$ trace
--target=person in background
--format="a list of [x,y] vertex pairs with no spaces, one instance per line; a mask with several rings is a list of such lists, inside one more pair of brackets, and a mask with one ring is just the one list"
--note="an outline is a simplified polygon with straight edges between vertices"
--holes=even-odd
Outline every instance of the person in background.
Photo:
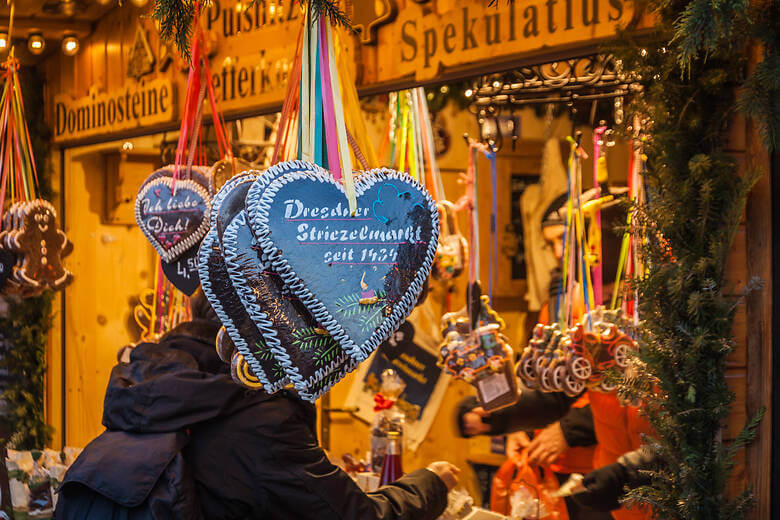
[[[584,490],[567,500],[567,508],[573,502],[611,516],[618,520],[637,520],[649,518],[650,512],[643,508],[626,509],[619,503],[627,488],[632,489],[648,482],[648,478],[641,470],[651,466],[654,458],[642,445],[641,435],[650,431],[649,425],[636,407],[620,405],[614,393],[585,391],[589,400],[590,428],[598,444],[593,453],[593,471],[586,474],[583,480]],[[548,462],[550,457],[563,453],[571,444],[567,443],[568,415],[576,410],[571,406],[578,400],[561,393],[546,393],[524,390],[516,404],[488,415],[480,408],[464,403],[459,412],[459,422],[465,433],[497,435],[542,428],[542,434],[529,445],[529,462],[531,453],[536,453],[532,460],[537,463]],[[563,235],[565,215],[565,197],[561,197],[550,205],[543,219],[542,225],[544,238],[551,242],[558,259],[563,257]],[[620,240],[612,228],[616,221],[624,222],[625,214],[616,204],[602,212],[602,236],[604,251],[618,251]],[[614,280],[618,264],[615,255],[605,255],[603,259],[604,280]],[[540,314],[540,322],[549,322],[549,317],[557,314],[553,308],[546,312],[544,308]],[[550,302],[554,302],[558,291],[555,281],[561,278],[553,275]],[[604,291],[605,298],[611,297],[612,284],[605,284]]]
[[261,391],[249,391],[232,382],[228,366],[219,360],[213,344],[220,324],[200,290],[191,300],[193,321],[179,325],[155,343],[139,344],[131,353],[129,363],[121,363],[113,369],[105,397],[103,423],[107,430],[89,444],[67,473],[60,488],[55,517],[59,520],[215,519],[434,520],[445,510],[448,491],[458,483],[458,468],[446,462],[437,462],[411,473],[373,493],[364,493],[347,474],[331,463],[316,439],[316,408],[288,390],[269,395]]

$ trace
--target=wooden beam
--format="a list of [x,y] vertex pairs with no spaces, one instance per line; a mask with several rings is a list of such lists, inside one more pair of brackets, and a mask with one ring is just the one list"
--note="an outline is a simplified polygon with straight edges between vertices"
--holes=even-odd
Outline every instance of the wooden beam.
[[[746,233],[748,273],[750,277],[759,277],[764,286],[747,297],[747,388],[746,409],[749,421],[761,408],[766,408],[766,414],[758,429],[756,441],[748,447],[746,453],[746,475],[757,501],[749,517],[757,520],[771,518],[771,499],[772,421],[771,412],[772,372],[772,295],[773,291],[772,268],[772,205],[770,175],[770,157],[767,149],[763,146],[761,136],[754,122],[748,119],[746,128],[747,166],[748,171],[758,169],[763,173],[749,197],[746,212]],[[750,70],[761,60],[761,49],[755,45],[750,56]]]
[[[60,39],[64,33],[72,33],[81,38],[87,37],[92,31],[92,23],[88,21],[74,20],[69,20],[60,18],[20,17],[15,17],[13,28],[13,37],[18,38],[26,38],[29,32],[34,31],[38,31],[42,33],[46,39]],[[8,24],[6,19],[4,23],[0,23],[0,30],[4,31],[8,31]]]

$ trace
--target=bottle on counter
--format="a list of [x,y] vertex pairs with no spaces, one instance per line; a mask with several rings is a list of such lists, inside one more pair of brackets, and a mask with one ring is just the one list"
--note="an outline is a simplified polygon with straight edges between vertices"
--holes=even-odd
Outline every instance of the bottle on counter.
[[382,471],[380,479],[380,486],[386,485],[397,480],[403,475],[402,462],[402,452],[401,437],[399,433],[394,431],[387,432],[387,442],[386,451],[382,467]]
[[394,370],[388,369],[381,374],[382,383],[380,392],[376,394],[374,398],[375,404],[374,408],[375,416],[371,431],[371,437],[370,441],[371,453],[370,462],[371,470],[378,474],[382,474],[382,466],[385,456],[388,439],[387,437],[390,432],[396,432],[399,436],[399,444],[403,445],[403,432],[405,424],[405,414],[398,409],[397,401],[405,386],[404,382]]

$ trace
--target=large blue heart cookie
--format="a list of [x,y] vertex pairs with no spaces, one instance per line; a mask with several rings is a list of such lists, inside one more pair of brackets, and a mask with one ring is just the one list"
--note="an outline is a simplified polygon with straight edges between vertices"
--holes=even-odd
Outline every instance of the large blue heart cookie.
[[273,270],[281,276],[289,290],[303,302],[320,325],[330,333],[347,353],[359,361],[366,359],[403,321],[412,310],[429,274],[437,245],[439,225],[435,203],[426,190],[408,176],[389,170],[375,170],[361,176],[355,183],[358,204],[356,216],[350,216],[343,186],[328,174],[321,172],[292,172],[274,179],[263,192],[259,200],[247,200],[252,229]]
[[[243,212],[235,217],[222,235],[222,245],[228,272],[234,287],[246,309],[262,333],[266,343],[276,358],[284,367],[288,377],[303,399],[314,401],[347,373],[357,367],[357,361],[346,354],[332,336],[322,329],[306,307],[286,287],[282,278],[271,270],[264,261]],[[323,171],[311,164],[295,161],[276,164],[253,182],[246,201],[257,200],[271,181],[279,176],[294,172]]]
[[275,360],[271,351],[266,347],[262,336],[247,313],[232,284],[224,260],[224,256],[220,243],[217,222],[219,218],[224,218],[228,221],[230,211],[222,211],[224,205],[226,209],[237,209],[236,213],[241,211],[242,205],[229,204],[232,199],[242,200],[256,176],[245,175],[231,179],[217,194],[212,202],[214,212],[210,229],[202,241],[199,253],[199,274],[203,291],[225,328],[237,349],[244,357],[253,373],[260,381],[267,392],[272,393],[282,388],[288,382],[282,366]]
[[181,177],[174,181],[173,176],[173,167],[169,166],[153,173],[141,186],[135,202],[135,215],[138,226],[165,262],[171,263],[189,249],[195,247],[208,230],[211,194],[205,177],[195,169],[190,173],[180,172]]

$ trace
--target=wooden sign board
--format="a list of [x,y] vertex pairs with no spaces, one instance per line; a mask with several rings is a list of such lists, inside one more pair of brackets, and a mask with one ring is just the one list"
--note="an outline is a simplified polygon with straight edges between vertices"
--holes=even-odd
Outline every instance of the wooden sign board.
[[118,90],[99,94],[95,88],[88,96],[76,99],[68,95],[56,95],[55,101],[54,141],[58,142],[72,139],[112,133],[173,121],[177,112],[173,82],[169,79],[158,79],[153,81],[129,84]]
[[404,76],[410,74],[420,81],[434,79],[442,69],[504,60],[548,47],[566,46],[615,36],[617,25],[625,26],[633,15],[633,4],[627,0],[531,0],[527,2],[499,2],[497,7],[487,7],[487,2],[476,3],[471,0],[457,0],[447,12],[423,14],[422,8],[410,5],[399,13],[398,19],[389,26],[388,35],[382,43],[390,53],[390,60],[381,60],[381,47],[379,64],[385,63],[388,68],[383,71],[380,64],[379,75],[383,80],[386,75]]
[[[539,55],[551,49],[572,49],[595,45],[614,36],[619,25],[625,27],[635,14],[630,0],[529,0],[525,2],[499,2],[498,8],[470,0],[441,0],[421,3],[409,0],[381,0],[347,8],[362,32],[358,38],[337,33],[337,49],[347,57],[360,87],[426,82],[478,74]],[[212,81],[219,107],[228,117],[277,110],[283,101],[294,60],[302,24],[302,12],[297,2],[258,3],[247,9],[237,9],[238,0],[215,0],[202,16]],[[175,122],[182,109],[187,79],[187,64],[171,46],[160,42],[154,24],[147,16],[136,19],[136,42],[127,58],[139,66],[104,79],[105,92],[100,92],[93,83],[75,77],[75,92],[55,92],[48,115],[56,143],[67,143],[92,138],[119,137],[136,128],[156,128]],[[107,14],[85,45],[85,51],[76,56],[77,70],[94,70],[87,56],[117,47],[120,36],[110,29],[126,13],[124,8]],[[643,19],[639,28],[652,24]],[[204,111],[211,112],[207,102]]]

